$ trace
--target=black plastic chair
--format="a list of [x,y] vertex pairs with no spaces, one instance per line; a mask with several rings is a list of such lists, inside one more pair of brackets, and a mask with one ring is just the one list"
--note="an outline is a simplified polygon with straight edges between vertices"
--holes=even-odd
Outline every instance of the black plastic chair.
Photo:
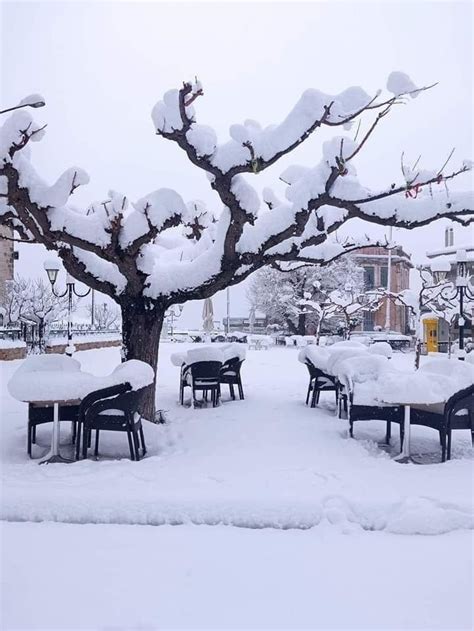
[[[240,372],[243,361],[237,357],[225,361],[222,365],[219,376],[220,384],[228,384],[231,398],[235,400],[234,384],[237,386],[240,400],[244,400],[244,394]],[[219,389],[219,396],[220,394],[220,387]]]
[[410,421],[412,425],[419,425],[433,428],[439,432],[442,454],[442,462],[451,459],[452,430],[461,429],[468,429],[471,433],[471,440],[474,447],[474,384],[456,393],[446,402],[443,412],[431,411],[429,406],[411,406]]
[[306,406],[311,398],[311,407],[314,408],[319,403],[320,393],[323,391],[335,391],[336,405],[338,401],[338,390],[335,378],[326,374],[322,371],[314,366],[308,359],[305,363],[310,376],[306,399]]
[[354,403],[354,385],[350,380],[344,383],[338,381],[339,391],[339,395],[338,417],[349,421],[349,433],[350,437],[354,437],[354,422],[361,421],[377,420],[386,422],[386,430],[385,443],[390,445],[391,435],[391,424],[394,423],[398,424],[400,429],[400,443],[403,444],[404,428],[404,407],[401,405],[370,405]]
[[[49,404],[38,402],[31,402],[28,407],[27,449],[28,456],[32,457],[32,444],[36,444],[36,427],[40,425],[53,422],[53,416],[54,412],[53,403]],[[72,443],[74,444],[76,439],[79,405],[59,405],[59,421],[70,421],[72,424]]]
[[187,383],[190,378],[190,374],[189,370],[190,366],[184,363],[181,365],[180,380],[180,387],[179,396],[180,404],[184,406],[184,390],[185,386],[190,384]]
[[189,386],[192,390],[193,403],[197,403],[196,392],[203,392],[203,400],[207,402],[209,391],[211,394],[211,400],[213,407],[217,406],[219,401],[220,393],[219,389],[220,385],[220,373],[222,366],[222,362],[218,361],[199,361],[191,364],[187,367],[182,379],[182,388],[181,401],[184,402],[184,387]]
[[138,412],[138,406],[142,390],[133,390],[129,382],[92,392],[84,398],[79,407],[78,425],[76,445],[76,460],[80,457],[81,431],[83,431],[82,448],[82,457],[87,459],[87,452],[91,444],[91,438],[92,430],[96,430],[94,456],[98,456],[99,441],[100,431],[117,431],[126,432],[129,444],[130,456],[132,460],[141,460],[139,451],[141,442],[142,456],[146,455],[146,448],[142,426],[141,417]]

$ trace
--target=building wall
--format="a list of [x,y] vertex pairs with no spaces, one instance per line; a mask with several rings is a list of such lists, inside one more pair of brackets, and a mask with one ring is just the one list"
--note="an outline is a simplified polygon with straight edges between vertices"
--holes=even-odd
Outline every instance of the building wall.
[[[359,250],[355,257],[357,264],[366,270],[367,289],[387,288],[388,263],[388,253],[386,249],[381,247],[368,247]],[[403,334],[407,333],[409,324],[406,307],[394,305],[392,301],[385,299],[379,309],[372,314],[366,314],[363,321],[357,330],[371,330],[375,327],[385,328],[386,316],[386,310],[390,307],[390,329]],[[409,288],[409,278],[410,270],[413,266],[408,255],[399,247],[392,249],[391,277],[390,290],[395,293]]]
[[14,271],[14,253],[13,242],[2,238],[2,236],[13,237],[13,233],[10,229],[0,225],[0,300],[2,299],[5,291],[6,281],[13,279]]

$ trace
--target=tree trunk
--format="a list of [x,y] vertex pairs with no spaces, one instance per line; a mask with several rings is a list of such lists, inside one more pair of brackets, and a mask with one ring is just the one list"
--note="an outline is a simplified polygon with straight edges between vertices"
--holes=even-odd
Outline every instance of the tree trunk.
[[320,343],[321,331],[322,322],[322,318],[320,316],[318,319],[317,326],[315,334],[316,340],[316,345],[319,345]]
[[292,335],[296,335],[297,333],[297,329],[293,322],[290,318],[286,317],[286,322],[289,334]]
[[415,370],[418,370],[420,365],[421,350],[422,346],[422,341],[420,337],[417,337],[416,341],[415,342],[415,361],[414,366],[415,364]]
[[122,329],[123,351],[122,356],[123,360],[136,359],[143,361],[151,365],[155,373],[155,379],[152,385],[145,389],[140,406],[140,411],[143,417],[150,421],[155,422],[155,408],[156,374],[160,339],[164,317],[164,310],[156,308],[146,309],[142,304],[136,304],[122,306]]
[[297,334],[303,336],[306,334],[306,313],[301,313],[298,315]]

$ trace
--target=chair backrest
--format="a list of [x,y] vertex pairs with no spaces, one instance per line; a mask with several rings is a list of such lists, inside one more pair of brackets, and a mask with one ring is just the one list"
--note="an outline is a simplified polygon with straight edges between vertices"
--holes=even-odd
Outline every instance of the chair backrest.
[[128,383],[124,383],[93,391],[85,396],[80,403],[78,414],[79,420],[83,420],[88,410],[96,403],[102,401],[110,400],[115,397],[125,394],[131,390],[131,385]]
[[223,373],[227,371],[231,371],[239,374],[241,366],[244,360],[237,357],[233,357],[223,362],[220,372]]
[[469,429],[474,430],[474,384],[457,392],[447,401],[445,408],[445,416],[448,426],[454,429]]
[[222,362],[218,361],[198,361],[190,365],[190,369],[193,380],[208,381],[218,381],[220,372],[222,367]]
[[[87,425],[88,419],[94,419],[102,413],[111,410],[123,412],[123,416],[132,419],[135,412],[137,412],[141,396],[147,387],[136,390],[130,389],[124,391],[123,386],[129,386],[129,384],[122,384],[122,391],[112,396],[103,396],[99,399],[96,398],[94,402],[90,403],[84,411],[84,419]],[[111,388],[102,390],[111,390],[117,386]]]
[[333,382],[334,382],[334,377],[331,376],[325,373],[321,370],[312,364],[310,360],[307,360],[305,363],[309,372],[311,378],[316,378],[320,379],[322,378],[328,381]]

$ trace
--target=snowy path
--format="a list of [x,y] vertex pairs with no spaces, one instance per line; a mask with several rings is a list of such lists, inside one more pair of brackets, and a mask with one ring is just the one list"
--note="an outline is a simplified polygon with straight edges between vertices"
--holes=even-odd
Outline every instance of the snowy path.
[[[5,416],[2,425],[3,494],[2,517],[8,520],[158,524],[170,523],[227,524],[250,527],[307,528],[327,521],[349,531],[354,527],[406,534],[434,534],[472,527],[472,453],[468,433],[456,432],[453,461],[421,466],[397,464],[374,442],[384,437],[384,423],[376,422],[356,424],[356,440],[347,438],[347,423],[336,419],[331,409],[309,409],[303,404],[308,375],[292,349],[278,348],[267,351],[249,351],[243,370],[246,401],[225,402],[218,409],[186,409],[177,405],[178,369],[170,364],[169,355],[178,347],[164,343],[160,363],[159,406],[168,410],[169,423],[165,426],[145,424],[150,456],[136,464],[127,459],[127,443],[122,435],[104,436],[100,443],[103,456],[122,454],[125,460],[82,461],[73,465],[40,467],[25,457],[25,406],[4,395]],[[85,369],[106,374],[119,359],[117,349],[77,353]],[[413,449],[439,453],[438,433],[416,427],[413,432]],[[333,393],[326,393],[323,404],[328,408],[333,407]],[[49,428],[37,432],[46,447]],[[5,380],[14,367],[3,365]],[[408,362],[410,358],[400,355],[395,361]]]
[[458,532],[436,537],[406,536],[360,532],[345,536],[328,526],[306,531],[249,530],[217,526],[143,527],[139,526],[40,524],[4,524],[2,534],[5,566],[9,571],[3,587],[3,629],[109,629],[129,631],[133,629],[349,629],[353,630],[470,629],[472,625],[472,540],[468,532]]

